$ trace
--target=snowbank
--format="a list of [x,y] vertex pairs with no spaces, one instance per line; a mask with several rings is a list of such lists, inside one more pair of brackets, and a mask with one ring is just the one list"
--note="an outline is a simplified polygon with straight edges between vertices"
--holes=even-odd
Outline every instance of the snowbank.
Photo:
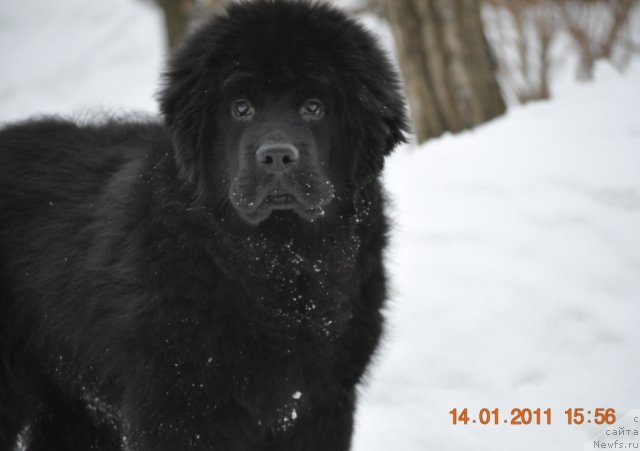
[[[640,114],[640,71],[636,66],[623,77],[606,65],[599,67],[595,84],[570,86],[550,102],[530,104],[472,132],[443,138],[418,148],[402,148],[388,163],[385,179],[395,205],[396,228],[389,263],[395,289],[387,343],[363,396],[358,419],[357,450],[557,450],[578,449],[601,428],[566,424],[565,409],[572,407],[614,407],[621,417],[627,410],[640,406],[640,327]],[[450,409],[500,408],[503,415],[515,407],[552,408],[553,426],[508,426],[452,425]]]

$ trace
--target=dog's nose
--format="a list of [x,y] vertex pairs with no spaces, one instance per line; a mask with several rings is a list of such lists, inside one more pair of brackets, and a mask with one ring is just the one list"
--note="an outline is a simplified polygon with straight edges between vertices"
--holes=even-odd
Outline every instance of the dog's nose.
[[282,173],[287,171],[296,164],[299,158],[299,151],[294,145],[285,143],[271,143],[267,144],[264,144],[257,150],[256,155],[258,166],[267,172],[277,174]]

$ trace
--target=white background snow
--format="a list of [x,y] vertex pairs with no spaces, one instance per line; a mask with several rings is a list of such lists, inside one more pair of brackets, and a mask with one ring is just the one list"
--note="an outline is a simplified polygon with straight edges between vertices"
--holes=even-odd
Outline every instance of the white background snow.
[[[579,84],[558,79],[554,86],[554,100],[511,109],[507,115],[473,131],[398,150],[388,162],[385,177],[393,206],[394,234],[387,261],[393,284],[387,338],[362,392],[354,447],[356,451],[578,450],[602,429],[591,425],[567,426],[563,411],[568,408],[615,407],[619,416],[640,405],[640,66],[635,62],[623,76],[604,64],[597,67],[595,83]],[[99,111],[156,113],[154,95],[164,52],[163,18],[152,4],[129,0],[58,0],[54,2],[24,0],[0,2],[0,122],[55,112],[90,118]],[[553,408],[553,426],[453,425],[449,411],[453,408],[500,408],[503,417],[514,407]]]

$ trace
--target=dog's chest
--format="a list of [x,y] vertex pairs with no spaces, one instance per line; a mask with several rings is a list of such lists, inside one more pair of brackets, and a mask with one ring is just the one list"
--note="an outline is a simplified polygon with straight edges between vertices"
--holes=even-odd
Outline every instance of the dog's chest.
[[323,240],[322,244],[311,248],[292,241],[277,247],[272,246],[268,241],[254,238],[244,243],[245,272],[246,280],[243,281],[249,304],[254,304],[252,310],[258,311],[262,310],[272,316],[273,324],[286,329],[304,329],[329,339],[339,334],[342,326],[351,318],[353,306],[359,284],[357,278],[356,257],[359,247],[359,240],[353,236],[346,240],[336,241],[329,239]]
[[333,357],[330,346],[315,350],[313,346],[299,346],[288,355],[280,355],[278,350],[256,347],[255,352],[239,358],[234,374],[233,397],[249,414],[257,427],[274,432],[284,432],[308,415],[310,406],[316,403],[319,396],[334,384],[328,369]]
[[295,425],[299,419],[307,415],[309,404],[307,397],[303,391],[299,390],[283,390],[282,396],[270,403],[261,406],[257,405],[252,406],[252,412],[257,426],[262,429],[270,430],[276,432],[284,432]]

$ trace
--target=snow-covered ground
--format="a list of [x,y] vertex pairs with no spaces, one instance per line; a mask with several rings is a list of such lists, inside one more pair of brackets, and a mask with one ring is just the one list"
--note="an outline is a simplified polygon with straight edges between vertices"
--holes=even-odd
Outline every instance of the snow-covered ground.
[[[599,66],[596,84],[575,86],[559,93],[553,101],[516,109],[476,131],[437,140],[422,147],[399,152],[388,163],[386,178],[396,209],[396,229],[389,261],[395,287],[388,343],[366,391],[360,412],[357,440],[358,450],[577,450],[598,428],[567,426],[563,411],[570,407],[614,407],[621,414],[640,405],[640,129],[640,71],[637,66],[623,77],[606,66]],[[515,407],[553,408],[555,426],[452,426],[449,412],[453,407],[476,409],[497,407],[506,412]]]
[[[592,425],[567,425],[564,412],[568,408],[614,407],[620,416],[640,403],[640,68],[636,63],[622,76],[604,64],[598,67],[594,84],[563,83],[552,101],[513,108],[507,115],[473,131],[432,141],[425,146],[401,148],[388,162],[385,177],[393,205],[394,235],[388,259],[393,288],[386,342],[362,392],[354,447],[356,451],[578,450],[602,428]],[[35,114],[57,112],[91,115],[96,109],[156,111],[153,98],[164,48],[161,17],[151,4],[132,0],[60,0],[50,3],[34,0],[0,3],[0,123]],[[502,423],[512,408],[552,408],[552,426],[515,426]],[[450,409],[467,407],[473,416],[481,408],[501,408],[501,425],[452,425]]]

